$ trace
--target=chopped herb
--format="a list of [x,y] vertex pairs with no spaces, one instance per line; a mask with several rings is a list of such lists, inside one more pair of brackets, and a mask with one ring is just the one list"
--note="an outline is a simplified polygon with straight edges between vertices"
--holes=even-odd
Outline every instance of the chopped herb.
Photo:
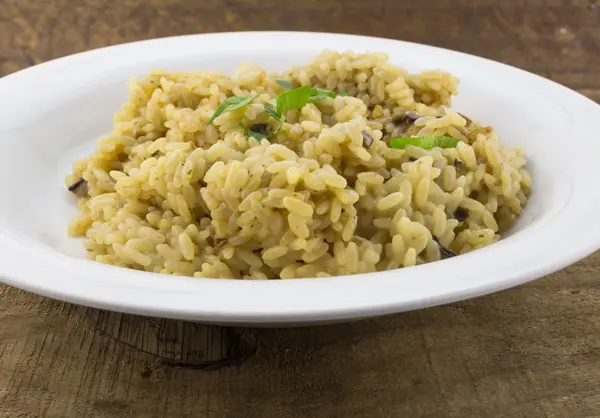
[[272,130],[271,136],[276,135],[280,130],[283,124],[283,120],[281,115],[276,112],[276,110],[268,106],[263,107],[267,113],[274,119],[278,122],[277,128],[273,131]]
[[292,82],[288,80],[276,80],[277,84],[285,90],[290,90],[294,89],[294,86]]
[[260,141],[267,138],[267,136],[258,132],[252,131],[253,130],[248,130],[247,135],[250,137],[254,138],[260,142]]
[[460,207],[458,207],[455,211],[453,215],[455,219],[461,222],[466,220],[469,214],[468,210],[464,208]]
[[309,100],[310,102],[314,102],[322,100],[328,97],[334,98],[336,95],[336,93],[332,91],[324,89],[318,88],[312,88]]
[[[336,93],[329,90],[318,88],[312,88],[308,86],[302,86],[287,91],[278,95],[276,99],[276,103],[277,113],[282,114],[286,111],[292,109],[300,109],[310,102],[316,102],[329,97],[332,98],[336,97]],[[346,94],[338,94],[341,95],[348,95]]]
[[209,120],[208,125],[209,125],[219,116],[223,113],[233,111],[242,107],[248,104],[254,100],[259,94],[255,94],[255,95],[247,97],[231,97],[225,100],[215,111],[213,115]]
[[405,138],[390,138],[389,143],[391,148],[400,149],[404,149],[408,145],[419,147],[424,149],[441,148],[455,148],[460,140],[445,136],[437,136],[429,135],[429,136]]
[[337,93],[337,96],[344,96],[342,97],[348,96],[348,93],[344,91],[345,92],[341,92]]
[[[250,128],[246,133],[250,136],[260,140],[277,134],[283,126],[283,115],[287,110],[303,108],[308,103],[322,100],[328,97],[332,98],[336,97],[336,93],[332,91],[320,88],[312,88],[308,86],[303,86],[294,88],[292,82],[288,80],[276,80],[277,84],[287,91],[280,94],[275,98],[268,101],[264,106],[264,110],[274,119],[278,122],[277,128],[268,134]],[[232,110],[243,105],[237,105],[228,110]],[[371,137],[368,147],[374,141]],[[338,94],[344,96],[348,94],[343,92]],[[213,116],[212,120],[217,116]]]
[[[331,96],[324,94],[316,94],[318,95],[310,96],[309,98],[309,102],[312,103],[320,101],[333,96]],[[333,97],[335,97],[334,95]]]
[[271,133],[271,125],[264,123],[257,124],[253,124],[249,129],[247,135],[256,139],[260,142],[260,141],[269,137]]
[[308,86],[303,86],[290,90],[278,95],[276,99],[277,104],[276,108],[278,114],[282,115],[285,111],[293,109],[299,109],[305,106],[309,101],[311,94],[312,89]]
[[276,112],[276,110],[271,107],[267,106],[265,106],[265,111],[272,117],[277,120],[279,120],[281,119],[281,115]]
[[433,241],[437,243],[440,250],[441,260],[457,256],[457,254],[440,243],[439,239],[435,236],[432,236]]
[[365,148],[369,148],[372,144],[374,140],[370,133],[365,130],[363,130],[362,133],[363,140],[363,144]]
[[82,178],[79,178],[75,183],[71,184],[67,189],[78,197],[84,197],[88,192],[88,184],[86,180]]

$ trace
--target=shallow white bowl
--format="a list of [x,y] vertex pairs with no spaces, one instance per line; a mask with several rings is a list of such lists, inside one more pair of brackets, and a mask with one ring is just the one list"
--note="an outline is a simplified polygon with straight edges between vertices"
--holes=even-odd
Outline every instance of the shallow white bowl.
[[[600,198],[600,177],[596,171],[600,147],[600,107],[588,99],[553,82],[509,66],[457,52],[391,40],[333,34],[256,32],[200,35],[146,41],[90,51],[42,64],[0,79],[0,192],[3,197],[0,207],[0,281],[47,296],[79,304],[125,312],[225,324],[282,325],[331,322],[399,312],[470,298],[514,286],[543,276],[571,264],[600,248],[600,222],[596,221]],[[133,75],[141,76],[152,68],[179,70],[216,69],[230,72],[245,62],[260,65],[273,72],[304,63],[323,49],[388,52],[392,63],[413,71],[440,68],[461,78],[460,93],[453,108],[496,128],[506,146],[523,145],[529,157],[535,192],[521,220],[506,238],[491,246],[459,257],[411,268],[361,275],[315,279],[257,281],[194,279],[146,273],[108,266],[86,260],[81,242],[66,236],[67,221],[76,213],[74,201],[63,185],[71,160],[90,153],[97,138],[111,130],[112,115],[127,98],[126,82]]]

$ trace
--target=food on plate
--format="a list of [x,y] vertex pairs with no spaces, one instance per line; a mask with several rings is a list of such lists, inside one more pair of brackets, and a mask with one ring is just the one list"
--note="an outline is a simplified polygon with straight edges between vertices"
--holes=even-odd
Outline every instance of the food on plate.
[[82,237],[90,258],[99,262],[151,272],[197,277],[255,279],[285,279],[366,273],[412,266],[451,257],[494,243],[517,220],[526,205],[532,184],[523,150],[503,147],[493,129],[450,109],[459,81],[450,74],[437,70],[412,74],[389,63],[386,54],[324,51],[305,66],[293,67],[281,74],[270,74],[258,67],[243,66],[230,76],[219,72],[201,71],[188,73],[155,71],[129,84],[129,99],[115,116],[113,132],[99,140],[95,151],[87,158],[73,163],[73,171],[67,178],[67,187],[77,195],[81,214],[69,224],[69,234]]

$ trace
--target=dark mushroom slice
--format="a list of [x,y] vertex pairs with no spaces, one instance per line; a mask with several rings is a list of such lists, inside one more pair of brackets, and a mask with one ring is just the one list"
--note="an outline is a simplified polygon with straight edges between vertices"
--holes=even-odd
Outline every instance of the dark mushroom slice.
[[384,125],[391,123],[397,126],[402,126],[400,125],[407,124],[405,125],[411,124],[420,117],[423,115],[419,115],[413,112],[407,112],[401,115],[391,115],[378,118],[372,121],[378,122]]
[[414,126],[414,122],[420,118],[425,116],[412,111],[407,111],[400,115],[397,115],[389,119],[383,124],[391,122],[395,127],[391,133],[391,137],[406,136],[410,136],[417,133],[419,129],[418,127]]
[[[393,118],[392,121],[395,125],[399,125],[408,123],[411,124],[415,122],[416,120],[425,116],[412,111],[408,111],[406,112]],[[443,116],[434,116],[437,118],[441,118]]]
[[467,209],[460,207],[458,207],[455,211],[453,215],[455,217],[453,218],[459,221],[459,222],[463,222],[464,221],[468,218],[469,212]]
[[453,251],[441,244],[439,240],[436,236],[432,236],[432,238],[437,244],[440,250],[441,259],[443,260],[449,258],[457,256],[457,254],[453,252]]
[[372,136],[365,130],[363,130],[362,133],[363,140],[363,144],[365,148],[369,148],[373,143],[374,140]]
[[412,123],[424,116],[411,111],[408,111],[399,116],[395,117],[392,121],[395,125],[399,125],[407,122]]
[[265,136],[265,137],[269,136],[271,129],[271,125],[267,123],[258,123],[250,126],[249,130],[253,132],[261,134]]
[[82,178],[79,178],[79,179],[68,187],[68,190],[74,194],[78,197],[81,198],[87,195],[88,193],[88,184],[86,180]]

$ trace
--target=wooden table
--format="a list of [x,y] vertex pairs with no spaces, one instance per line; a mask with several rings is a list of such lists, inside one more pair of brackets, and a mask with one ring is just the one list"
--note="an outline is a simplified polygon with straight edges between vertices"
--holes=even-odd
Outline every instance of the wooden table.
[[[0,285],[0,417],[112,417],[116,416],[205,417],[600,417],[600,254],[544,279],[505,292],[460,303],[361,322],[317,328],[276,330],[229,329],[105,312],[69,305]],[[364,0],[196,0],[55,0],[0,0],[0,75],[63,55],[122,42],[170,35],[237,30],[312,30],[366,34],[426,43],[481,55],[544,75],[600,101],[600,2],[584,0],[432,0],[424,1]]]

